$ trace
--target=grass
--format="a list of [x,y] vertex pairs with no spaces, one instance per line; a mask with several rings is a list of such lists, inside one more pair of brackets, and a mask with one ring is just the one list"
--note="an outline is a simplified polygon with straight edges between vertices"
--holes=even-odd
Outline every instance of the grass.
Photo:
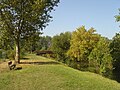
[[[120,84],[115,81],[108,79],[96,74],[88,72],[82,72],[71,68],[49,59],[47,59],[43,57],[32,55],[26,55],[28,56],[24,58],[26,59],[21,61],[24,62],[34,62],[32,63],[19,64],[24,68],[21,70],[15,70],[3,72],[0,73],[0,90],[120,90]],[[35,63],[36,62],[38,63]]]

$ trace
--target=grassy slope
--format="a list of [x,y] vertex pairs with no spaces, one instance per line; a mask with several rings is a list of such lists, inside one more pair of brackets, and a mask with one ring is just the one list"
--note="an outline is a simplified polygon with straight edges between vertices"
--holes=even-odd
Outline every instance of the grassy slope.
[[[32,56],[31,60],[27,60],[25,61],[34,62],[32,61],[40,62],[40,65],[36,65],[30,64],[32,65],[25,64],[27,65],[22,65],[23,69],[21,70],[11,71],[1,72],[0,75],[0,90],[120,90],[120,84],[112,80],[107,79],[99,75],[94,74],[89,72],[82,72],[65,66],[60,64],[48,63],[46,62],[55,62],[50,60],[40,57],[32,55],[28,57],[30,57]],[[45,62],[47,63],[42,63]]]

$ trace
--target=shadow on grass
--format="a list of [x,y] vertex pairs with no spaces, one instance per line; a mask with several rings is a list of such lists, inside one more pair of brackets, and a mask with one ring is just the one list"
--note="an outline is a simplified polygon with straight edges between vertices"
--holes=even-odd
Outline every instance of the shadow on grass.
[[17,67],[13,70],[21,70],[23,68],[21,67]]
[[20,64],[29,64],[42,65],[55,65],[60,64],[60,63],[52,61],[48,61],[50,62],[20,62]]
[[30,60],[30,58],[20,58],[26,60]]

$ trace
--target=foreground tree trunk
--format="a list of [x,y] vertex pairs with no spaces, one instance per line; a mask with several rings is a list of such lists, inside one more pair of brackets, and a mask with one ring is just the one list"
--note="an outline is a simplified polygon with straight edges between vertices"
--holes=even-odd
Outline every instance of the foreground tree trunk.
[[15,63],[20,63],[20,49],[19,40],[16,40],[16,50],[15,59]]

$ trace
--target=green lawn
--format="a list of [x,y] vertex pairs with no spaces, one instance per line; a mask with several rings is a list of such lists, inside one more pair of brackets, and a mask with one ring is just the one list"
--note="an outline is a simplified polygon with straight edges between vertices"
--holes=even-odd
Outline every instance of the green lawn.
[[[34,62],[32,63],[28,63],[22,64],[20,65],[24,68],[21,70],[14,70],[10,71],[8,70],[5,72],[1,72],[0,75],[0,90],[120,90],[120,84],[115,81],[111,80],[110,80],[99,75],[88,72],[82,72],[71,68],[64,65],[58,63],[52,60],[37,56],[33,55],[28,55],[25,60],[22,60],[22,62]],[[36,62],[38,63],[35,63]]]

